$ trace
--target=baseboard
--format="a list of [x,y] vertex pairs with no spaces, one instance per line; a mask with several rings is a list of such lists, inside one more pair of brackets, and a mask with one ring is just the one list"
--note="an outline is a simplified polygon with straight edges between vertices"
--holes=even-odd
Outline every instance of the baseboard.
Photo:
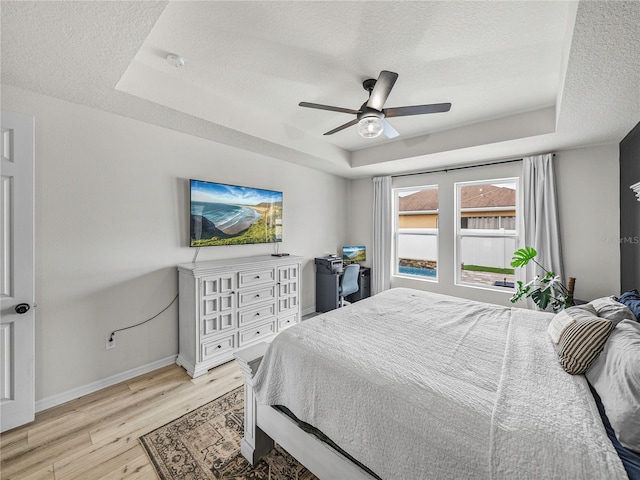
[[309,314],[314,313],[316,312],[316,308],[315,305],[313,306],[302,310],[302,315],[303,317]]
[[135,368],[77,388],[36,401],[35,407],[36,413],[45,410],[100,390],[158,369],[172,364],[176,362],[177,355],[172,355],[163,359]]

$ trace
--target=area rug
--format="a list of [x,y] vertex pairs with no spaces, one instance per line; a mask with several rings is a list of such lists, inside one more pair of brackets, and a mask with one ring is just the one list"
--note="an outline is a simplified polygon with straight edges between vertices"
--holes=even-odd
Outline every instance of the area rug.
[[232,391],[177,419],[141,437],[140,441],[147,453],[160,479],[165,480],[314,480],[317,478],[278,445],[254,467],[241,456],[240,445],[243,433],[244,399],[243,386]]

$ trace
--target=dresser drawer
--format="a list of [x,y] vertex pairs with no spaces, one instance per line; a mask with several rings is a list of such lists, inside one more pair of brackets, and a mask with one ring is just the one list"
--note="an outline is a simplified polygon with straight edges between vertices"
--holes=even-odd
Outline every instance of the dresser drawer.
[[268,301],[274,301],[276,296],[276,285],[270,285],[261,288],[257,288],[246,291],[239,292],[238,297],[238,304],[239,308],[245,307]]
[[267,268],[262,270],[248,271],[239,272],[238,284],[239,288],[245,288],[263,284],[275,282],[275,268]]
[[275,316],[276,306],[275,302],[270,302],[268,304],[242,310],[238,313],[239,325],[240,328],[252,323],[269,320]]
[[214,341],[205,342],[200,345],[201,349],[201,357],[200,361],[206,361],[217,356],[233,351],[236,346],[235,343],[235,335],[232,334],[218,339]]
[[242,346],[260,339],[271,336],[275,334],[276,328],[276,323],[275,321],[265,324],[258,325],[249,329],[239,330],[239,346]]
[[280,332],[287,328],[288,328],[299,323],[298,317],[297,313],[296,315],[292,315],[278,319],[278,332]]

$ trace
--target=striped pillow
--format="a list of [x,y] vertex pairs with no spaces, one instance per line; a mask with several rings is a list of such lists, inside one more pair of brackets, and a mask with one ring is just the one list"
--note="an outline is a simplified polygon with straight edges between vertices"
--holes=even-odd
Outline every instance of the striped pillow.
[[578,319],[564,330],[556,347],[560,362],[564,370],[571,375],[584,374],[603,349],[610,333],[613,328],[613,323],[609,320],[594,316],[590,318],[583,317]]
[[550,323],[548,328],[548,332],[555,344],[558,344],[565,330],[577,320],[584,319],[590,319],[598,316],[595,307],[590,304],[586,304],[567,308],[556,314]]

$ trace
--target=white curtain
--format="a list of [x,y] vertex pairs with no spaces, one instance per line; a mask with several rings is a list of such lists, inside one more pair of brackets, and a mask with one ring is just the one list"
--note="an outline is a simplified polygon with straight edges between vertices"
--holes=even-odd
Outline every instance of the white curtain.
[[[553,153],[523,158],[524,230],[525,245],[533,247],[538,253],[536,260],[547,269],[552,271],[564,281],[564,273],[561,246],[553,158]],[[541,271],[531,262],[526,269],[526,279],[530,280]]]
[[391,266],[392,215],[392,187],[391,176],[373,177],[373,250],[372,273],[372,294],[374,295],[390,288]]

